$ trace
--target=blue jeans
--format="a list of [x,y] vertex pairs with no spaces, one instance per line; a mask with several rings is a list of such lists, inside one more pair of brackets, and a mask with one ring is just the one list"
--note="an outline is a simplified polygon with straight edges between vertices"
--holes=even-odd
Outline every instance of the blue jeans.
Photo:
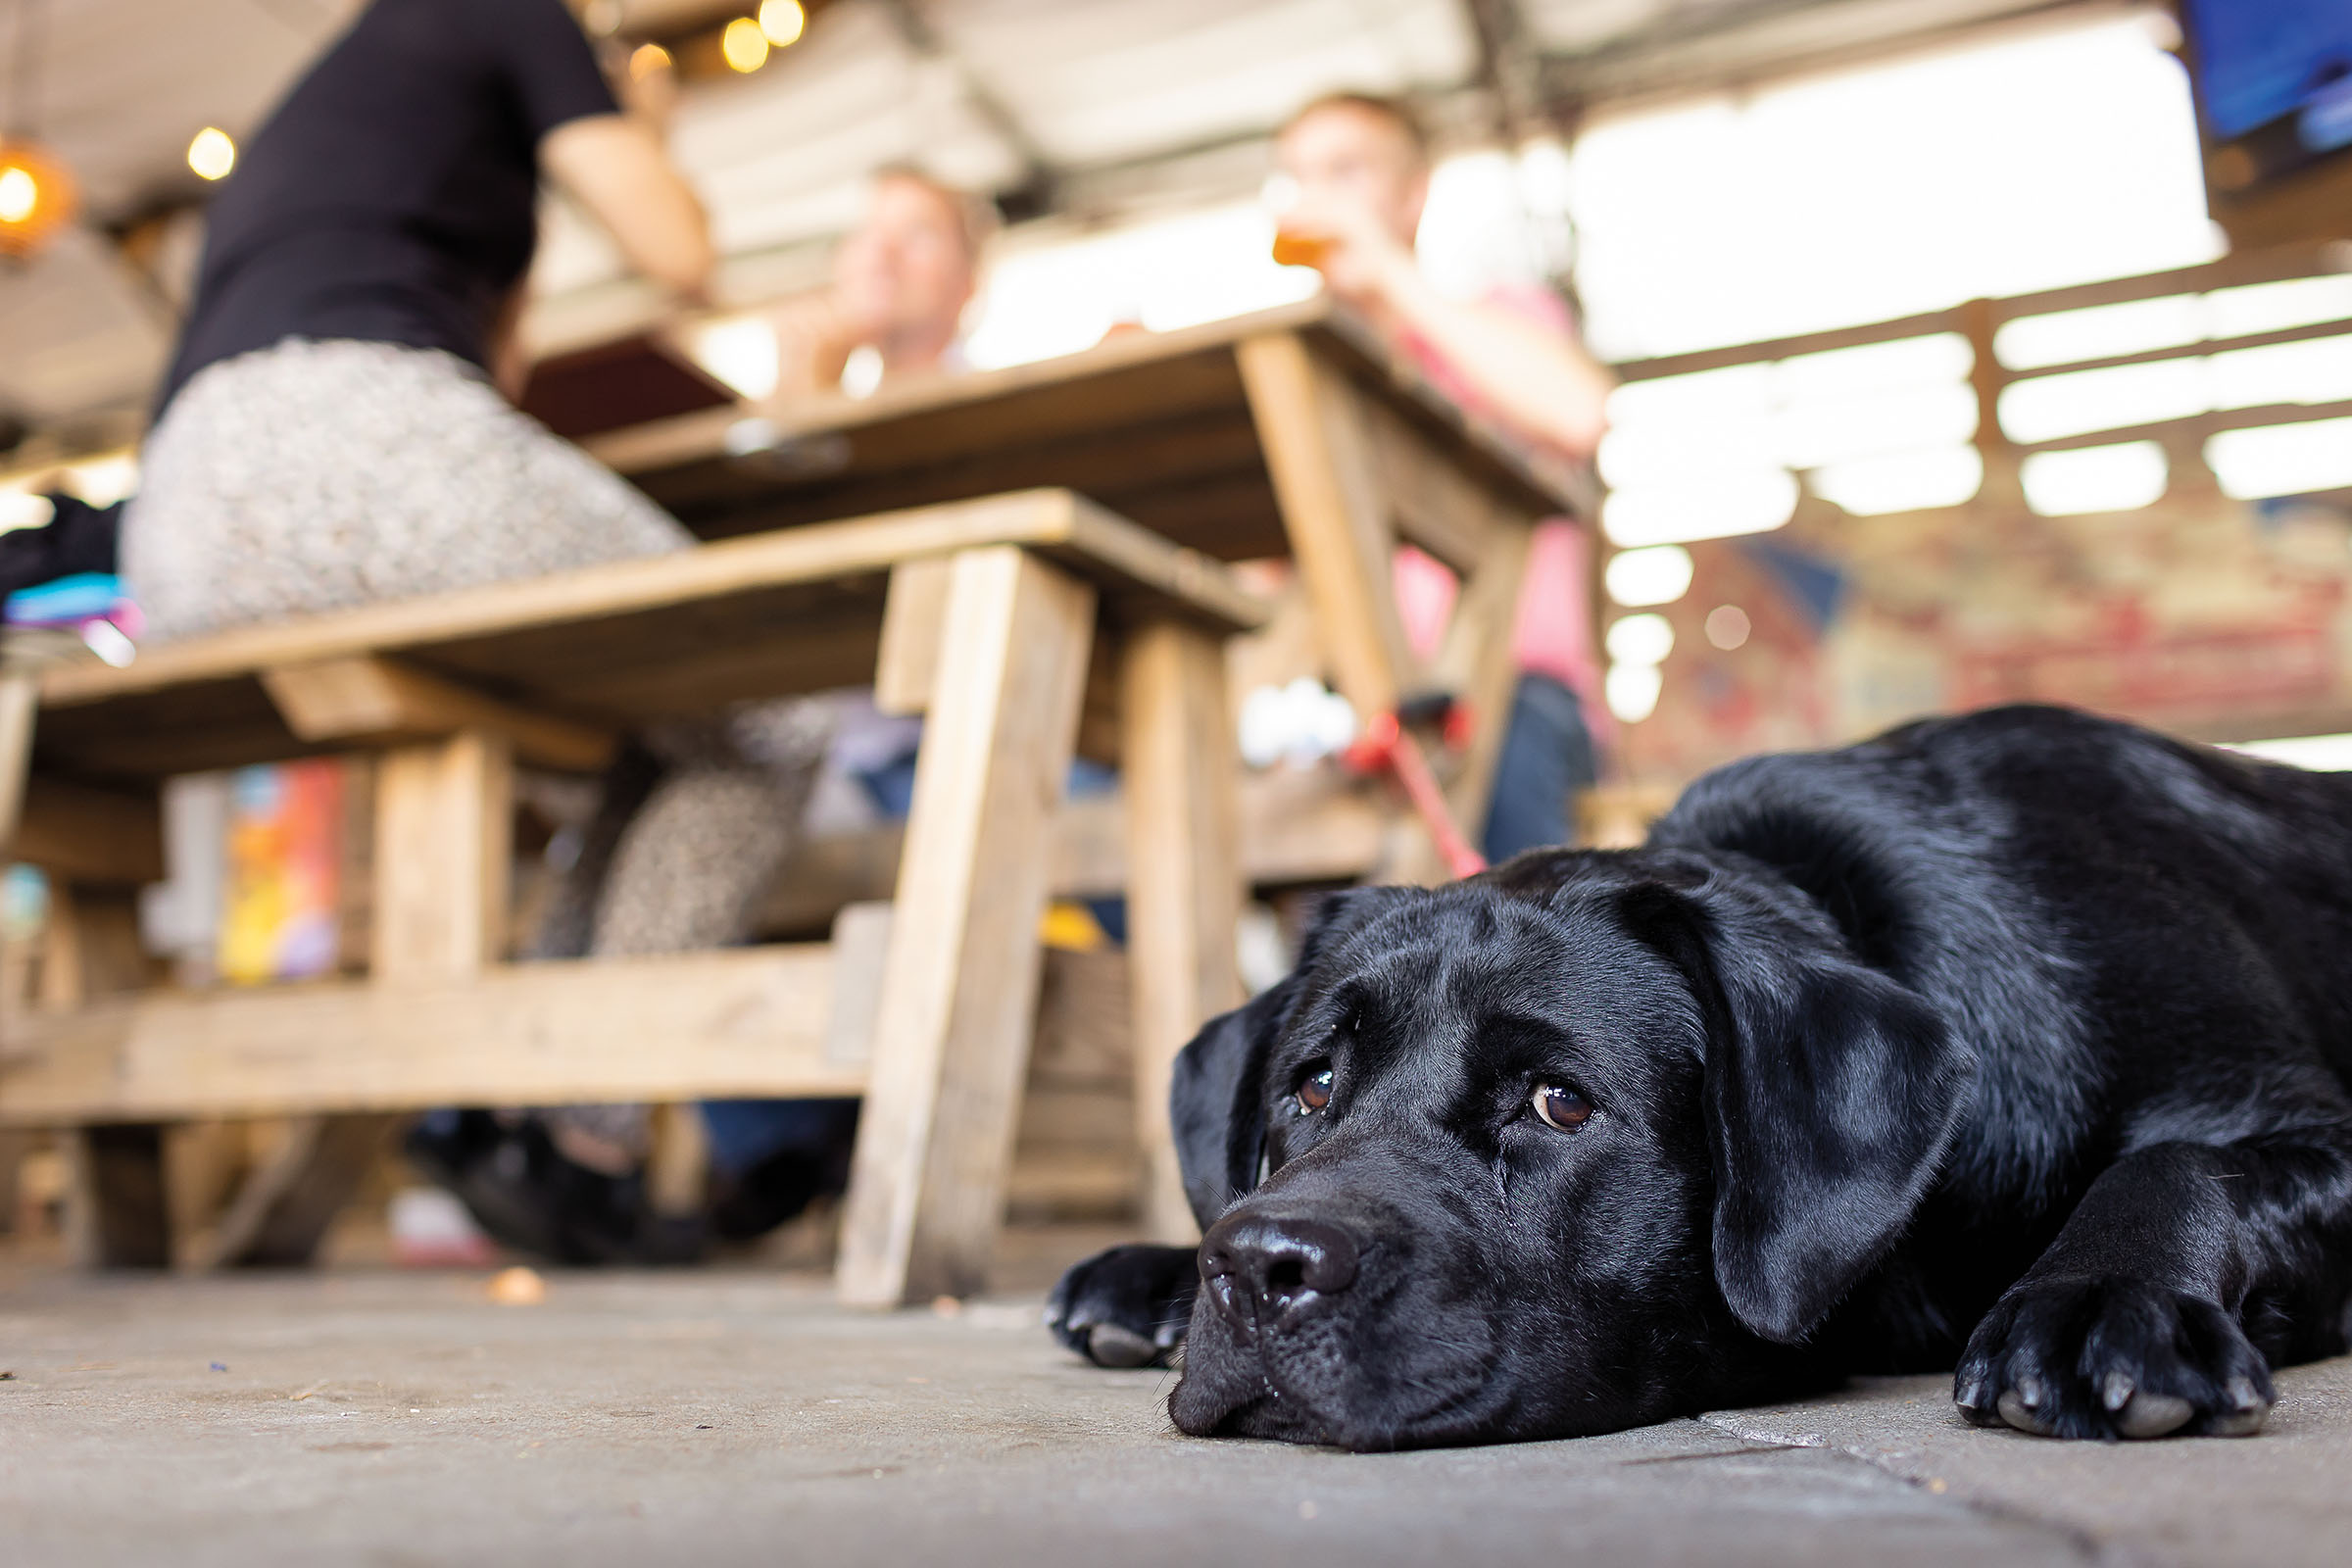
[[1577,695],[1557,679],[1540,674],[1524,674],[1518,682],[1497,769],[1482,850],[1490,862],[1498,862],[1526,850],[1568,844],[1574,835],[1569,811],[1574,794],[1592,787],[1597,778],[1595,749]]

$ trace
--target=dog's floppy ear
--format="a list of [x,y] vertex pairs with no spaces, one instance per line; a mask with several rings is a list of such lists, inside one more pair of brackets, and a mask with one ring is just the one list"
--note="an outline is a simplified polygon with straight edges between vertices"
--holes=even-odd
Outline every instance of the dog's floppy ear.
[[1654,882],[1628,895],[1628,916],[1690,976],[1708,1018],[1703,1100],[1715,1182],[1713,1252],[1718,1285],[1737,1317],[1754,1333],[1780,1343],[1799,1342],[1891,1247],[1934,1178],[1955,1132],[1974,1068],[1974,1056],[1924,998],[1855,959],[1826,918],[1799,900],[1720,873],[1678,886]]
[[1188,1200],[1203,1231],[1239,1198],[1254,1186],[1264,1138],[1263,1116],[1256,1102],[1264,1060],[1289,1011],[1298,981],[1296,972],[1244,1006],[1214,1018],[1182,1050],[1174,1065],[1170,1094],[1171,1124]]
[[1178,1054],[1170,1093],[1171,1123],[1188,1200],[1203,1230],[1257,1183],[1266,1130],[1266,1112],[1261,1101],[1266,1057],[1287,1022],[1301,988],[1320,956],[1393,899],[1408,896],[1405,889],[1367,888],[1337,893],[1325,899],[1306,934],[1294,972],[1244,1006],[1214,1018]]

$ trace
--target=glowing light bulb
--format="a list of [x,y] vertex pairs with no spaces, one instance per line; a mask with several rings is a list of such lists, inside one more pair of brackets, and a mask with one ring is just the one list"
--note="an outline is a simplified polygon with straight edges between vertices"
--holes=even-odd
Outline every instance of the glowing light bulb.
[[26,169],[12,166],[0,170],[0,222],[15,224],[24,222],[33,213],[39,202],[40,193],[38,183]]
[[721,53],[727,65],[737,73],[748,74],[758,71],[765,63],[770,49],[769,40],[758,23],[749,18],[737,18],[726,24],[721,36]]
[[74,219],[77,206],[75,183],[69,169],[46,148],[32,141],[0,139],[0,256],[21,259],[35,255]]
[[807,13],[800,0],[762,0],[758,13],[758,25],[764,38],[776,48],[788,47],[801,37],[806,28]]
[[209,181],[216,181],[227,176],[234,168],[237,154],[234,142],[224,131],[213,126],[206,126],[195,135],[188,146],[186,160],[189,168],[201,177]]
[[641,80],[648,75],[670,67],[672,58],[667,51],[658,44],[648,43],[640,46],[629,55],[628,73],[632,80]]

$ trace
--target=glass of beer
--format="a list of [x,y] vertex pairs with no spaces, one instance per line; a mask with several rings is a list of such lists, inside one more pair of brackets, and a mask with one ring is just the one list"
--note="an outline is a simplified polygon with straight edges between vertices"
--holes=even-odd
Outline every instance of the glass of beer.
[[1330,242],[1323,237],[1285,226],[1285,220],[1298,207],[1300,193],[1297,181],[1287,174],[1278,172],[1268,177],[1261,190],[1261,203],[1274,218],[1276,226],[1271,250],[1272,258],[1279,266],[1318,268],[1329,252]]

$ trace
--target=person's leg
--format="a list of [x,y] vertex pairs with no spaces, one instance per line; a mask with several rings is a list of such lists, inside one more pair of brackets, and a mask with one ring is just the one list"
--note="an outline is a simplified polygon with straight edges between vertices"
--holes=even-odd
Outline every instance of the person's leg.
[[846,1186],[858,1110],[855,1100],[708,1102],[701,1107],[709,1134],[711,1187],[708,1215],[712,1232],[723,1239],[747,1241],[796,1216],[818,1195],[841,1192]]
[[1572,839],[1571,803],[1575,793],[1591,787],[1596,778],[1594,749],[1576,695],[1560,681],[1538,673],[1520,677],[1497,767],[1482,850],[1490,862],[1498,862],[1528,849],[1564,845]]

